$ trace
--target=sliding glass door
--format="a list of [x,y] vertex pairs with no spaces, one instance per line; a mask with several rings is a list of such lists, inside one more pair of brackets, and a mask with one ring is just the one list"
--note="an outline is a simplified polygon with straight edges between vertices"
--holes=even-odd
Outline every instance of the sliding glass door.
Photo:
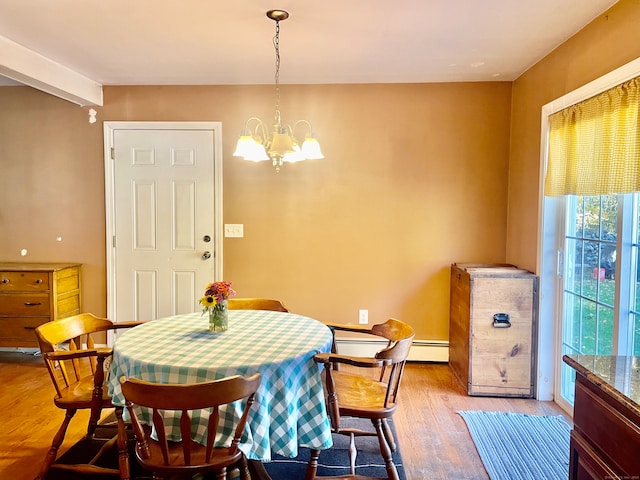
[[639,238],[638,194],[569,197],[564,204],[564,241],[561,283],[562,289],[560,313],[562,317],[561,350],[556,371],[560,372],[560,396],[569,403],[573,405],[575,372],[560,361],[563,354],[617,355],[640,354],[640,322],[638,318],[640,301],[638,253]]

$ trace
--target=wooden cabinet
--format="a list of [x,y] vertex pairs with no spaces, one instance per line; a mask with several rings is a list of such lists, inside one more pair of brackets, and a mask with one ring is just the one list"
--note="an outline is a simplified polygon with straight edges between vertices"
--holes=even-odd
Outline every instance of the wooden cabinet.
[[640,367],[640,357],[572,355],[564,355],[563,361],[576,370],[576,375],[573,426],[570,439],[570,455],[569,480],[629,479],[640,477],[640,405],[640,378],[638,374]]
[[38,347],[34,331],[37,326],[46,322],[80,313],[80,264],[0,263],[0,347]]
[[469,395],[495,396],[533,397],[535,384],[535,333],[537,313],[537,277],[532,273],[507,264],[452,264],[451,272],[449,351],[449,364],[454,374],[467,389]]

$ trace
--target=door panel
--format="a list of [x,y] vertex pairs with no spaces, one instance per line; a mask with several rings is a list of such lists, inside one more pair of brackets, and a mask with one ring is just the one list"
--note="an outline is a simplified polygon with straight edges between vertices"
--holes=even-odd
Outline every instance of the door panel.
[[[135,277],[133,287],[129,290],[134,294],[130,297],[123,295],[120,298],[121,302],[127,300],[132,302],[131,307],[134,309],[135,315],[132,319],[153,319],[158,318],[157,301],[157,295],[158,287],[157,276],[158,272],[154,270],[150,271],[146,271],[137,269],[132,272]],[[127,283],[120,275],[119,284],[126,285]]]

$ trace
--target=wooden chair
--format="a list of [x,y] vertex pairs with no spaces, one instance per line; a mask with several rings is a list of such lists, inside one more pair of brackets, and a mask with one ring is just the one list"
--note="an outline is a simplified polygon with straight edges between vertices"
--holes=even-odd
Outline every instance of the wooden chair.
[[[395,319],[389,319],[384,323],[367,327],[363,325],[329,324],[333,331],[343,331],[354,332],[381,337],[387,340],[386,347],[377,352],[372,358],[341,355],[335,352],[316,354],[314,358],[316,362],[324,364],[324,377],[327,396],[327,407],[333,433],[350,436],[349,450],[351,469],[351,475],[335,477],[316,477],[320,450],[312,450],[306,473],[305,480],[312,480],[317,478],[352,479],[363,479],[371,477],[356,476],[355,471],[355,460],[356,450],[355,437],[364,436],[377,436],[381,454],[384,460],[388,478],[394,480],[398,480],[398,474],[392,459],[392,454],[396,449],[396,444],[386,419],[392,418],[397,406],[398,393],[405,363],[415,334],[413,328],[407,324]],[[372,420],[373,431],[346,427],[341,424],[341,417],[354,417]],[[350,366],[343,369],[338,368],[341,364]]]
[[261,298],[230,298],[227,303],[228,309],[262,310],[266,310],[284,312],[290,312],[281,301],[273,299]]
[[[261,376],[258,372],[250,377],[234,376],[213,381],[193,384],[163,384],[151,383],[132,378],[126,380],[122,385],[122,391],[127,401],[126,405],[131,417],[136,438],[136,457],[143,468],[153,472],[153,478],[180,476],[190,478],[194,475],[215,472],[217,480],[227,479],[227,472],[238,467],[242,480],[250,480],[246,457],[238,447],[255,394],[260,384]],[[190,410],[211,408],[206,437],[206,445],[201,445],[191,440],[191,425]],[[180,411],[180,428],[182,441],[178,442],[167,441],[164,422],[160,410],[169,410]],[[220,424],[219,406],[243,399],[241,413],[235,426]],[[141,423],[136,413],[136,406],[151,408],[152,412],[153,426],[158,435],[158,441],[151,439],[152,427]],[[217,430],[223,428],[234,428],[234,435],[230,446],[214,446]]]
[[[83,313],[77,315],[49,322],[38,326],[35,332],[44,361],[53,383],[56,393],[53,400],[57,407],[66,411],[63,421],[53,440],[36,480],[44,480],[50,468],[70,470],[84,474],[114,474],[125,480],[129,479],[129,463],[126,443],[127,441],[125,426],[122,420],[123,407],[114,407],[105,387],[106,373],[106,360],[113,354],[110,347],[96,347],[96,334],[105,337],[107,331],[135,326],[142,322],[123,322],[115,323],[110,320],[97,317],[89,313]],[[118,434],[113,438],[105,441],[97,455],[87,464],[79,464],[69,465],[56,463],[59,448],[63,443],[67,428],[71,420],[79,409],[90,409],[90,417],[85,440],[93,439],[102,411],[107,408],[115,408],[118,425]],[[117,442],[119,469],[113,469],[100,467],[94,464],[106,450],[112,447]]]

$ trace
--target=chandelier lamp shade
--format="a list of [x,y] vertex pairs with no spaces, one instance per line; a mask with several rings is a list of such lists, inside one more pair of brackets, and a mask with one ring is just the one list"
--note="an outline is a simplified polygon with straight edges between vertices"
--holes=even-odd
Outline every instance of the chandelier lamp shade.
[[[279,75],[280,63],[279,40],[279,22],[288,18],[290,13],[282,10],[269,10],[265,15],[276,22],[276,31],[273,41],[275,52],[275,112],[273,128],[269,130],[263,121],[256,117],[251,117],[246,121],[236,145],[233,155],[255,162],[271,160],[277,173],[283,164],[307,160],[324,158],[310,122],[306,120],[299,120],[291,126],[282,122],[279,107],[280,94]],[[296,131],[304,135],[301,143],[296,135]]]

